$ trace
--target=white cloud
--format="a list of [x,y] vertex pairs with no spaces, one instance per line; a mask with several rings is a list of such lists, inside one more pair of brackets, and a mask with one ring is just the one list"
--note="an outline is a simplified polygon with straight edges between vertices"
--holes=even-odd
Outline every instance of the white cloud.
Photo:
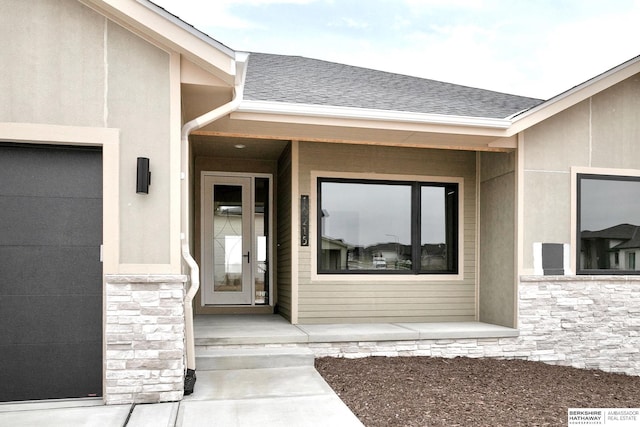
[[[543,37],[540,46],[533,53],[540,64],[538,80],[555,87],[556,94],[563,90],[568,89],[610,69],[635,56],[640,54],[640,47],[637,43],[640,38],[640,27],[637,23],[640,16],[640,8],[636,7],[631,13],[622,14],[614,13],[559,25]],[[561,86],[557,87],[554,82]]]
[[392,30],[397,31],[403,31],[406,29],[410,28],[412,24],[411,20],[399,15],[396,15],[393,20],[393,22],[390,27]]
[[351,18],[343,17],[337,20],[330,23],[329,24],[330,27],[335,27],[346,26],[347,28],[358,29],[365,29],[369,27],[368,23],[363,21],[359,21]]
[[482,0],[404,0],[404,3],[414,9],[437,8],[449,8],[480,9],[486,7],[486,2]]
[[250,22],[233,15],[228,12],[228,8],[229,2],[224,0],[204,3],[198,0],[154,0],[157,4],[186,22],[205,32],[211,28],[225,28],[246,29],[255,28],[256,24]]
[[233,14],[230,10],[232,6],[247,5],[255,7],[278,4],[308,4],[317,0],[215,0],[211,1],[195,0],[151,0],[190,24],[203,31],[217,28],[238,29],[255,29],[264,28],[263,23],[249,21]]

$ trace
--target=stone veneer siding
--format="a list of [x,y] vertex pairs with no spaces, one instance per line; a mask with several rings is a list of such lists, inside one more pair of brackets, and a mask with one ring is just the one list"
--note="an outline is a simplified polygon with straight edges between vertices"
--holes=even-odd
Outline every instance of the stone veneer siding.
[[[306,347],[311,349],[317,357],[344,357],[351,358],[373,356],[485,357],[528,360],[640,376],[640,277],[620,276],[522,276],[519,285],[519,337],[429,339],[373,341],[344,341],[340,342],[273,344],[267,347]],[[242,348],[257,347],[252,345],[237,345],[233,346],[209,346],[206,348]]]
[[184,329],[184,301],[186,276],[178,275],[107,275],[105,296],[106,320],[105,325],[104,400],[106,404],[148,403],[179,400],[183,398],[185,364],[184,359],[185,340]]
[[640,376],[640,276],[525,276],[520,279],[519,296],[519,325],[520,335],[516,345],[531,352],[529,359],[583,368],[623,373]]

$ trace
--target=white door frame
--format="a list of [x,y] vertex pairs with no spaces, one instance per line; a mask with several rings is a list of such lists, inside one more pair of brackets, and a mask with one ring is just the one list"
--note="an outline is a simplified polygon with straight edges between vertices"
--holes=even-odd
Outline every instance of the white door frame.
[[[273,208],[273,175],[269,174],[201,171],[201,249],[202,279],[201,306],[256,306],[256,298],[255,279],[258,267],[254,225],[253,217],[255,212],[255,178],[267,178],[269,183],[268,216],[267,263],[269,304],[259,304],[258,306],[274,306],[273,287],[273,229],[274,225]],[[230,183],[237,179],[246,178],[250,180],[248,199],[249,213],[245,216],[249,219],[247,232],[250,237],[247,242],[243,242],[243,254],[249,253],[251,258],[250,267],[243,284],[250,294],[248,300],[241,302],[225,301],[225,298],[219,299],[220,293],[213,294],[213,284],[210,279],[213,275],[213,261],[206,247],[208,232],[210,232],[213,204],[212,186],[219,183],[224,183],[225,178],[228,178]]]

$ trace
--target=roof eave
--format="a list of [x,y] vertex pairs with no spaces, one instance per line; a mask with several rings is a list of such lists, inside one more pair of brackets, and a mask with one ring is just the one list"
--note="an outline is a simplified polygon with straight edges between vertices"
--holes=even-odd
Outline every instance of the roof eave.
[[277,121],[281,122],[288,121],[295,123],[309,122],[315,124],[350,123],[355,126],[359,123],[366,122],[370,127],[372,123],[378,124],[374,127],[396,129],[404,127],[412,130],[424,126],[438,129],[438,131],[453,133],[499,136],[504,136],[505,131],[511,126],[511,120],[490,118],[408,112],[389,110],[365,109],[361,108],[302,104],[268,101],[243,100],[238,109],[233,115],[234,119],[246,120]]
[[636,74],[640,73],[640,55],[599,75],[556,96],[521,114],[512,117],[513,124],[508,131],[509,137],[523,131],[546,119],[583,101]]

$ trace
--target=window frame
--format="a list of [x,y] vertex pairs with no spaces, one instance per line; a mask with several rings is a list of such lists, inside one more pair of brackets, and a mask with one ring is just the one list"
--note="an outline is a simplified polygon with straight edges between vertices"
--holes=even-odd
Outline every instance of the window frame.
[[614,269],[586,269],[581,267],[581,254],[582,248],[581,227],[581,220],[582,214],[581,212],[582,180],[618,181],[637,182],[640,186],[640,175],[637,171],[589,168],[572,168],[573,175],[576,183],[572,186],[575,190],[575,204],[574,215],[575,223],[574,232],[575,250],[574,255],[576,275],[588,275],[599,276],[610,275],[608,276],[640,275],[640,270]]
[[[464,220],[462,199],[464,188],[462,178],[429,177],[365,176],[332,176],[328,175],[315,176],[315,196],[314,211],[315,223],[313,227],[315,238],[312,270],[314,278],[321,278],[341,276],[345,277],[364,276],[368,278],[396,276],[394,277],[431,277],[444,280],[455,278],[462,278],[463,255],[463,224]],[[322,245],[322,183],[336,183],[384,185],[410,187],[411,235],[411,257],[413,269],[408,270],[335,270],[321,269]],[[435,187],[448,188],[455,187],[456,193],[451,206],[445,200],[445,209],[447,213],[445,219],[445,226],[446,240],[451,242],[452,248],[448,250],[449,258],[453,257],[453,268],[445,270],[423,270],[421,262],[415,262],[421,258],[421,221],[421,195],[423,187]],[[453,219],[450,219],[450,212],[453,212]],[[453,224],[449,226],[451,220]]]

